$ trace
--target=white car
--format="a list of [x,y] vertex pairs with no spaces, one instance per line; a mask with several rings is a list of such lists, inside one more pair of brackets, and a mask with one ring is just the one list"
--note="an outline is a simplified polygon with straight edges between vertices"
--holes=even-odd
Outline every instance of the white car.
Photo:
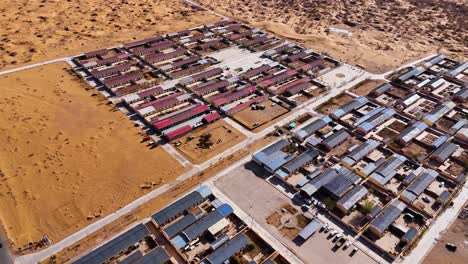
[[344,246],[343,249],[347,249],[348,247],[352,245],[353,244],[349,241],[347,241]]

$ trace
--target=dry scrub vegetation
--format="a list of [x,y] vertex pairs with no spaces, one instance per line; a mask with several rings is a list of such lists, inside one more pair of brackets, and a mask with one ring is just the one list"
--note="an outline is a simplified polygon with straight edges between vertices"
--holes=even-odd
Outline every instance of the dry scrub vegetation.
[[[249,23],[255,26],[259,26],[309,47],[323,52],[327,52],[340,59],[364,66],[372,71],[386,71],[403,63],[435,52],[442,52],[452,57],[462,60],[466,60],[468,52],[468,29],[466,15],[468,11],[468,1],[464,0],[338,0],[334,1],[324,0],[220,0],[197,0],[204,6]],[[330,26],[348,30],[353,33],[352,37],[327,32]]]
[[32,63],[64,56],[68,56],[107,47],[136,39],[140,39],[155,35],[183,29],[219,20],[219,18],[206,12],[186,5],[177,0],[9,0],[0,2],[0,68],[15,67],[19,65]]

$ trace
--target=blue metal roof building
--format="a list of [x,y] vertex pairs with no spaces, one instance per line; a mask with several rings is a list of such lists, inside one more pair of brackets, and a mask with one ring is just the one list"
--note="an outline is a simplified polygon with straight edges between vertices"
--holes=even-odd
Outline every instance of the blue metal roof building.
[[452,101],[448,101],[444,103],[439,105],[438,105],[430,112],[423,117],[422,121],[429,125],[432,125],[445,115],[450,111],[456,106]]
[[313,134],[317,131],[325,127],[329,123],[332,121],[328,116],[322,116],[322,117],[303,127],[294,132],[294,136],[298,139],[302,141]]
[[396,174],[396,172],[397,168],[403,164],[407,159],[407,158],[403,156],[398,154],[394,154],[391,158],[386,161],[380,166],[371,174],[370,179],[374,182],[379,184],[383,186],[384,185],[388,183]]
[[376,95],[374,96],[379,96],[383,94],[391,88],[392,88],[392,85],[390,83],[386,83],[384,84],[383,84],[379,86],[372,91],[372,94]]
[[405,81],[410,78],[414,76],[418,76],[419,75],[426,70],[422,67],[418,67],[398,77],[399,80],[404,81]]
[[205,264],[223,264],[227,260],[234,255],[239,252],[251,242],[244,234],[239,234],[224,244],[208,256],[203,262]]
[[281,151],[288,146],[289,146],[289,142],[285,139],[281,139],[264,149],[260,151],[253,155],[253,160],[257,163],[263,166],[268,172],[273,173],[277,170],[282,166],[293,159],[297,154],[291,154]]
[[427,128],[428,128],[428,125],[423,122],[419,121],[406,128],[398,135],[396,139],[401,143],[404,145],[408,144],[409,142],[419,135]]
[[152,217],[157,224],[161,226],[176,218],[178,216],[182,214],[186,211],[190,209],[204,201],[210,194],[211,196],[211,191],[208,186],[203,185],[197,190],[185,196],[166,207],[161,210],[153,215]]
[[382,236],[385,231],[400,215],[407,207],[404,203],[398,200],[394,200],[391,204],[384,209],[371,223],[369,227],[369,230],[373,233],[379,236]]
[[388,120],[395,114],[396,114],[395,110],[387,108],[373,116],[369,118],[369,119],[358,126],[357,131],[363,134],[366,134],[378,126],[382,124]]
[[342,161],[350,166],[352,166],[355,164],[364,157],[370,153],[378,147],[380,143],[377,141],[372,139],[368,139],[367,141],[359,146],[349,153],[346,157],[342,159]]
[[330,136],[325,139],[321,142],[322,145],[329,150],[333,149],[334,148],[342,143],[350,137],[350,135],[346,130],[342,129],[334,133]]
[[358,175],[351,171],[350,171],[343,167],[341,167],[339,171],[339,174],[331,180],[322,186],[326,190],[336,199],[342,198],[344,194],[353,188],[354,185],[358,183],[361,179]]
[[372,117],[383,111],[383,110],[387,108],[383,106],[379,106],[373,109],[363,116],[359,118],[354,122],[353,126],[358,126],[364,122],[368,120]]
[[315,218],[302,230],[299,232],[298,237],[303,238],[301,239],[306,240],[310,237],[322,226],[322,222],[316,218]]
[[438,173],[432,169],[428,169],[428,170],[420,175],[414,182],[410,184],[406,190],[402,193],[401,198],[409,202],[412,202],[418,198],[436,178],[438,175]]
[[285,179],[293,173],[300,169],[302,167],[306,165],[319,156],[319,154],[316,150],[312,149],[310,149],[302,153],[294,159],[286,164],[279,170],[275,173],[275,176],[281,179]]
[[301,188],[301,193],[305,194],[306,196],[310,197],[319,189],[326,184],[334,179],[338,175],[338,171],[332,168],[329,168],[322,173],[311,180],[311,181]]
[[164,231],[169,238],[172,238],[186,228],[192,224],[196,222],[197,219],[195,215],[191,214],[188,214],[176,222],[171,224],[171,225],[164,229]]
[[350,209],[363,198],[367,195],[368,191],[367,188],[364,187],[360,185],[358,185],[351,190],[339,200],[338,201],[336,205],[338,209],[343,210],[341,211],[346,212]]
[[459,146],[453,143],[449,142],[444,142],[440,147],[435,150],[431,156],[431,157],[439,162],[443,163],[444,162],[457,150]]
[[462,72],[467,69],[468,69],[468,62],[466,62],[460,65],[456,68],[448,72],[448,74],[454,77],[455,77]]
[[191,241],[203,234],[209,228],[215,224],[222,219],[230,215],[233,211],[232,207],[228,204],[224,204],[215,210],[210,212],[210,213],[182,231],[182,234],[185,236],[186,240]]
[[135,262],[135,264],[166,264],[170,260],[170,256],[168,254],[165,249],[159,246],[154,249],[147,254],[145,254],[142,258]]
[[332,111],[330,115],[332,118],[339,119],[345,115],[353,110],[357,109],[369,102],[369,100],[365,97],[358,97],[347,103]]
[[100,264],[107,261],[112,257],[118,255],[122,251],[142,240],[149,235],[149,230],[142,224],[140,224],[122,234],[103,245],[72,263],[77,264]]

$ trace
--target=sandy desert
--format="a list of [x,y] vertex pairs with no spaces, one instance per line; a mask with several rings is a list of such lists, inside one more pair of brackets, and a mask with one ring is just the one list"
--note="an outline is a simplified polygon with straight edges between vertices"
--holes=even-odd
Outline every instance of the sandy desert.
[[94,90],[85,91],[87,85],[67,71],[70,67],[64,63],[59,63],[1,76],[0,85],[2,92],[0,99],[0,146],[0,220],[15,247],[21,247],[27,243],[38,240],[45,234],[53,241],[58,241],[82,228],[98,218],[113,212],[156,187],[173,180],[186,170],[162,148],[150,149],[142,139],[141,132],[125,115],[109,106],[105,98],[99,98]]
[[443,53],[455,59],[464,60],[468,57],[468,28],[466,16],[468,12],[468,0],[393,0],[389,1],[373,0],[341,0],[337,1],[319,0],[285,0],[197,0],[200,4],[225,15],[264,29],[290,40],[321,52],[327,53],[340,60],[361,66],[372,72],[386,72],[407,62],[435,53]]
[[0,1],[0,69],[5,69],[66,56],[70,56],[108,47],[130,41],[184,29],[216,21],[220,18],[209,13],[190,6],[179,0],[42,0],[13,0],[11,1]]

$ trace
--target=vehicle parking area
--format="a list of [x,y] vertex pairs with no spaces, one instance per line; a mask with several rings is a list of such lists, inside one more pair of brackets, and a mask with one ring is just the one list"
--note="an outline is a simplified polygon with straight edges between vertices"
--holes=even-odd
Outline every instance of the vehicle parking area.
[[[282,231],[272,224],[268,224],[268,220],[272,221],[271,215],[275,214],[280,214],[287,215],[292,213],[287,208],[295,208],[298,212],[302,212],[301,203],[294,199],[292,200],[270,183],[262,178],[267,176],[264,170],[252,162],[249,162],[231,172],[227,175],[217,180],[215,184],[218,188],[258,223],[306,263],[378,263],[363,252],[359,250],[353,255],[351,252],[354,246],[350,246],[343,251],[343,247],[337,248],[335,243],[337,242],[330,234],[330,232],[318,231],[302,244],[297,243],[288,236],[289,232]],[[312,220],[314,212],[311,210],[303,214]],[[282,228],[286,225],[280,223]],[[243,190],[241,193],[237,190]]]

